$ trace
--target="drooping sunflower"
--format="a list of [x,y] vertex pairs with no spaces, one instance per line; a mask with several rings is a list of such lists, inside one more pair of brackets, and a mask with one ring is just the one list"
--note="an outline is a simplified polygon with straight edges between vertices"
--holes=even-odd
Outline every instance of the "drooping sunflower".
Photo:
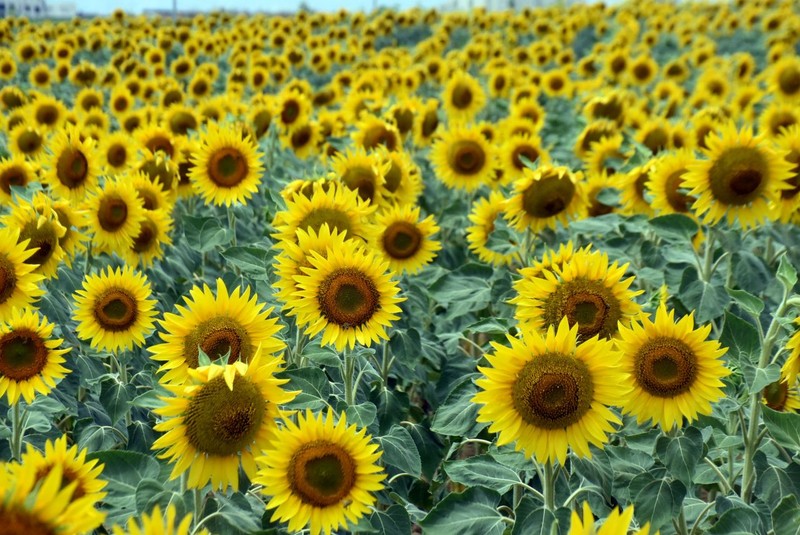
[[695,198],[688,193],[688,187],[685,182],[685,177],[688,171],[688,167],[694,160],[693,153],[689,149],[670,152],[651,163],[652,167],[645,182],[647,192],[652,196],[651,206],[658,214],[682,213],[688,213]]
[[194,165],[190,173],[190,178],[197,193],[203,197],[206,203],[229,206],[234,203],[244,203],[257,191],[262,179],[263,167],[261,161],[262,156],[255,141],[249,137],[243,138],[238,129],[218,126],[214,123],[210,123],[206,132],[202,134],[192,161]]
[[[128,520],[126,528],[116,524],[112,526],[112,535],[190,535],[190,531],[193,513],[187,513],[180,521],[176,523],[177,517],[177,513],[175,505],[171,503],[163,514],[160,507],[157,503],[153,508],[150,514],[145,513],[141,515],[141,520],[137,519],[135,514]],[[208,535],[208,532],[204,527],[198,531],[196,531],[197,535]]]
[[407,205],[403,206],[395,205],[376,215],[373,223],[367,232],[367,238],[372,247],[384,260],[388,261],[390,269],[398,273],[415,274],[435,258],[437,251],[441,249],[441,243],[431,239],[434,234],[438,232],[439,228],[431,214],[420,221],[420,208]]
[[271,519],[287,522],[289,531],[297,532],[308,528],[311,535],[327,534],[347,527],[348,522],[355,522],[370,511],[376,500],[374,493],[382,489],[385,472],[377,463],[382,454],[363,428],[359,430],[355,425],[348,426],[344,413],[335,424],[333,412],[329,409],[327,415],[314,416],[310,410],[298,415],[297,424],[286,418],[284,428],[277,432],[263,456],[256,458],[261,468],[255,481],[263,486],[262,492],[271,497],[266,507],[275,510]]
[[241,360],[225,365],[213,363],[186,371],[186,379],[176,383],[166,383],[162,377],[161,384],[174,396],[162,398],[166,405],[153,411],[166,419],[154,426],[154,430],[165,433],[153,443],[153,450],[165,449],[157,456],[174,464],[170,479],[175,479],[188,470],[187,487],[202,489],[210,481],[214,489],[238,488],[240,466],[251,480],[257,475],[257,467],[254,458],[266,448],[277,428],[275,421],[281,414],[279,406],[293,400],[297,393],[284,391],[281,387],[289,379],[278,379],[274,375],[281,370],[282,359],[264,355],[258,346],[247,363]]
[[628,215],[643,214],[649,217],[653,216],[653,209],[648,198],[645,196],[646,186],[654,169],[654,165],[649,162],[644,165],[636,167],[624,174],[618,174],[618,187],[621,192],[622,211]]
[[617,334],[619,323],[628,324],[641,314],[641,306],[633,299],[642,292],[629,289],[634,280],[633,276],[623,280],[628,264],[620,265],[616,262],[610,264],[606,253],[581,249],[558,271],[543,270],[540,277],[532,278],[522,278],[513,284],[519,294],[509,301],[516,305],[515,318],[527,328],[541,329],[557,325],[565,316],[571,325],[578,325],[580,338],[585,339],[597,334],[604,338],[610,338]]
[[781,412],[796,412],[800,411],[800,388],[795,380],[792,387],[789,382],[783,379],[779,379],[764,388],[762,392],[762,400],[764,404],[773,410]]
[[297,243],[287,241],[283,243],[281,251],[276,258],[274,268],[278,279],[274,284],[276,298],[284,303],[281,312],[289,316],[295,314],[292,305],[292,296],[301,289],[294,277],[304,274],[302,269],[313,267],[309,260],[314,252],[324,256],[329,248],[337,249],[345,247],[346,234],[335,230],[331,231],[327,224],[322,224],[318,232],[312,228],[305,230],[297,229]]
[[506,200],[502,193],[498,191],[492,191],[487,198],[478,199],[473,204],[469,219],[474,224],[466,229],[467,233],[466,238],[469,244],[469,248],[483,261],[496,266],[508,265],[519,258],[518,244],[507,242],[507,250],[499,251],[490,247],[492,234],[496,229],[498,220],[505,210]]
[[37,180],[35,172],[37,168],[21,155],[16,155],[6,159],[0,160],[0,202],[5,203],[12,203],[12,187],[24,188],[30,183]]
[[432,147],[430,160],[438,179],[442,181],[447,187],[474,191],[482,185],[489,183],[494,173],[496,162],[496,154],[494,148],[484,137],[478,128],[465,128],[461,127],[448,130],[442,134]]
[[78,324],[76,330],[78,337],[84,340],[89,340],[92,347],[113,352],[142,346],[147,335],[153,330],[156,300],[150,298],[151,294],[150,284],[144,274],[135,271],[129,266],[113,269],[109,267],[99,274],[90,274],[85,278],[82,289],[76,290],[74,297],[75,307],[73,315]]
[[419,168],[408,153],[403,151],[391,151],[385,150],[380,152],[383,162],[389,164],[384,177],[384,183],[383,187],[384,199],[393,201],[399,204],[412,204],[416,202],[423,189]]
[[99,251],[120,253],[131,247],[134,239],[139,231],[139,227],[144,218],[144,210],[142,202],[132,184],[124,177],[120,180],[106,180],[103,187],[90,194],[85,203],[83,209],[86,220],[86,226],[92,234],[92,241]]
[[321,345],[332,344],[340,351],[347,347],[353,348],[356,342],[366,346],[388,337],[385,329],[399,317],[400,307],[396,305],[406,299],[397,296],[399,289],[396,282],[390,278],[388,262],[381,262],[372,252],[358,248],[357,244],[349,240],[342,249],[328,249],[325,256],[314,254],[308,259],[313,267],[304,269],[306,274],[294,277],[301,290],[292,299],[291,304],[297,312],[297,325],[304,328],[310,338],[323,331]]
[[395,125],[370,114],[362,114],[361,118],[356,124],[356,129],[351,136],[356,145],[368,151],[370,151],[382,146],[391,151],[395,151],[401,148],[402,141],[399,131]]
[[414,136],[414,142],[416,146],[420,147],[429,145],[433,139],[441,123],[438,112],[440,103],[437,99],[428,99],[420,106],[416,116],[413,130]]
[[505,216],[512,226],[521,232],[527,229],[537,233],[546,228],[555,228],[559,221],[566,227],[570,219],[578,218],[583,210],[585,203],[581,187],[582,173],[573,174],[568,168],[543,165],[534,171],[525,167],[523,178],[514,182],[514,190],[505,207]]
[[777,62],[771,65],[767,72],[769,93],[778,97],[782,100],[796,103],[800,98],[800,59],[793,55],[784,57]]
[[67,448],[67,435],[62,435],[59,439],[46,441],[44,452],[40,452],[29,443],[26,451],[22,456],[19,465],[9,465],[11,471],[30,470],[34,471],[37,480],[42,481],[57,465],[61,468],[63,476],[62,480],[64,486],[77,482],[72,497],[74,501],[88,496],[95,503],[107,495],[103,490],[107,483],[99,477],[105,465],[99,464],[97,459],[86,461],[88,449],[79,450],[77,445]]
[[779,213],[778,219],[783,223],[787,223],[795,216],[800,205],[800,161],[800,125],[796,125],[789,128],[785,133],[775,141],[780,151],[784,153],[784,160],[791,165],[790,176],[786,181],[790,188],[780,190],[779,200],[772,207],[773,210],[777,209]]
[[175,134],[166,127],[156,123],[149,123],[136,130],[133,135],[134,138],[138,144],[153,153],[162,152],[171,159],[175,159],[180,153],[182,146],[182,137]]
[[315,188],[310,198],[296,192],[290,201],[286,202],[287,207],[285,211],[281,211],[276,214],[273,224],[278,232],[272,236],[277,240],[276,247],[280,248],[282,242],[288,241],[296,242],[296,231],[301,230],[307,230],[312,229],[318,232],[322,225],[327,224],[333,230],[345,232],[348,238],[360,237],[364,235],[364,223],[375,209],[358,196],[358,192],[338,183],[326,188]]
[[35,158],[41,155],[47,142],[47,137],[44,131],[40,130],[37,126],[23,122],[12,127],[8,135],[9,139],[8,147],[12,154],[24,156],[30,159]]
[[552,461],[565,462],[569,448],[581,457],[591,457],[590,445],[602,448],[613,428],[621,420],[607,407],[621,403],[628,394],[624,374],[617,368],[620,357],[612,342],[594,336],[578,344],[578,325],[570,327],[565,317],[556,326],[550,325],[544,334],[535,330],[523,329],[521,338],[507,336],[510,347],[491,342],[494,352],[485,356],[492,367],[478,367],[483,376],[475,382],[481,389],[471,400],[481,405],[476,421],[491,423],[488,431],[496,433],[498,447],[515,441],[515,448],[542,463]]
[[60,222],[57,214],[50,206],[43,210],[32,201],[22,200],[13,206],[11,212],[2,217],[1,221],[5,226],[19,229],[18,242],[27,241],[27,249],[34,252],[25,260],[26,264],[33,265],[34,272],[48,278],[56,277],[58,266],[66,254],[60,242],[66,234],[66,229]]
[[251,288],[237,288],[230,293],[222,279],[216,279],[216,293],[207,285],[193,287],[184,299],[184,305],[176,305],[177,314],[165,313],[163,319],[159,320],[161,344],[149,347],[153,360],[163,362],[159,371],[164,373],[163,382],[181,382],[186,378],[189,369],[198,368],[200,349],[213,360],[228,355],[228,362],[233,363],[237,361],[249,362],[259,346],[266,355],[279,354],[286,346],[276,335],[281,329],[271,307],[264,310],[264,303],[259,303],[256,296],[251,297]]
[[61,226],[65,228],[65,232],[58,240],[59,245],[64,251],[63,261],[68,268],[77,253],[86,249],[84,244],[89,238],[82,232],[83,226],[82,219],[72,203],[67,200],[59,198],[53,199],[46,192],[40,191],[32,195],[31,204],[38,213],[43,215],[54,214]]
[[691,194],[699,196],[692,205],[697,214],[708,224],[713,224],[725,217],[730,225],[737,221],[741,227],[747,229],[755,226],[761,221],[778,216],[769,209],[770,203],[776,203],[782,190],[792,188],[788,181],[791,177],[792,165],[783,158],[784,154],[775,150],[765,142],[762,136],[754,136],[751,130],[747,128],[737,131],[733,124],[729,124],[720,135],[712,134],[706,140],[709,149],[703,151],[708,159],[690,163],[683,179],[687,188],[691,188]]
[[598,528],[596,527],[593,513],[588,502],[583,502],[583,519],[576,510],[572,512],[571,517],[570,529],[567,535],[650,535],[650,529],[649,522],[644,525],[641,529],[634,531],[630,531],[630,525],[633,518],[634,509],[633,505],[622,511],[618,508],[614,509]]
[[101,165],[96,153],[96,149],[92,140],[82,140],[79,129],[69,128],[57,132],[53,139],[49,141],[47,148],[49,153],[42,161],[47,171],[43,178],[56,194],[73,201],[79,202],[83,200],[87,192],[97,187],[97,180]]
[[622,368],[631,379],[624,380],[626,384],[633,384],[633,392],[624,407],[625,412],[636,415],[639,424],[649,420],[668,431],[676,424],[680,428],[684,417],[690,423],[700,415],[711,414],[711,404],[724,397],[722,379],[731,373],[721,358],[727,350],[714,340],[707,340],[711,330],[710,324],[695,330],[693,312],[675,322],[673,310],[668,311],[663,303],[657,310],[654,322],[645,317],[640,318],[640,323],[620,324],[618,346],[623,355]]
[[78,482],[66,484],[61,467],[56,465],[40,483],[34,470],[24,467],[13,472],[5,468],[0,469],[0,518],[2,518],[4,531],[14,534],[32,534],[37,530],[41,533],[57,533],[61,535],[78,535],[90,532],[101,525],[106,514],[94,508],[94,504],[90,496],[74,499],[73,494]]
[[10,406],[16,404],[21,396],[30,405],[37,394],[47,395],[56,386],[56,382],[65,376],[70,371],[61,365],[66,361],[63,356],[69,349],[58,349],[64,340],[51,338],[54,325],[34,311],[15,308],[0,324],[0,396],[5,395]]
[[484,106],[486,102],[486,95],[479,82],[465,71],[457,71],[451,75],[442,92],[442,101],[451,125],[461,125],[471,122],[475,116]]

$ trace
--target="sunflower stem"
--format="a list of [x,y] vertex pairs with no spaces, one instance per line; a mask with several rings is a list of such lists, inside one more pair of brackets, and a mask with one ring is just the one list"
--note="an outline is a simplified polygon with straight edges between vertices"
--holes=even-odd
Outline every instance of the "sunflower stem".
[[[228,226],[231,230],[232,234],[232,244],[235,248],[237,246],[236,223],[235,205],[230,205],[227,209]],[[238,267],[237,269],[237,276],[238,274]]]
[[713,250],[714,252],[714,234],[711,229],[707,229],[707,237],[705,241],[703,263],[703,267],[700,276],[701,280],[705,282],[709,282],[712,275],[713,275],[714,259]]
[[28,413],[27,407],[23,409],[21,406],[23,401],[19,400],[14,404],[12,411],[12,434],[10,446],[13,459],[21,461],[22,450],[24,435],[27,427]]
[[90,240],[87,246],[85,262],[84,269],[84,275],[86,275],[90,272],[92,257],[92,243]]
[[355,364],[354,351],[352,348],[344,350],[344,371],[343,376],[345,391],[345,401],[349,407],[355,405],[356,387],[354,379],[355,369]]
[[[759,433],[759,426],[761,414],[761,391],[751,392],[749,421],[746,433],[744,437],[745,447],[741,489],[741,497],[745,503],[749,503],[751,498],[755,479],[753,460],[761,439]],[[759,369],[765,368],[769,363],[773,345],[780,331],[780,323],[777,319],[783,316],[788,305],[789,291],[784,289],[782,300],[774,314],[769,327],[761,345],[761,352],[758,364]]]
[[678,533],[681,535],[688,535],[688,527],[685,516],[684,506],[681,505],[679,516],[677,520]]
[[392,365],[394,361],[394,357],[389,354],[388,342],[383,344],[382,352],[381,369],[381,376],[383,384],[386,385],[388,380],[389,373]]
[[552,462],[549,458],[543,467],[544,471],[543,484],[543,488],[544,504],[546,509],[552,512],[555,512],[555,481],[554,468]]

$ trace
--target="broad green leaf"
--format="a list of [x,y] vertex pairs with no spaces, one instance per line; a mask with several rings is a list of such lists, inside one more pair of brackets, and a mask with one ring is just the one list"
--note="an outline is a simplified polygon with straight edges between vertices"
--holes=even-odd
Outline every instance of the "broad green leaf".
[[416,444],[407,430],[399,425],[395,425],[390,429],[388,434],[378,437],[375,439],[380,445],[383,451],[382,460],[387,465],[393,466],[404,472],[408,473],[417,477],[421,476],[421,461]]
[[503,494],[516,484],[521,482],[518,473],[497,462],[490,455],[481,455],[462,460],[445,463],[444,469],[451,480],[469,486],[483,486]]
[[321,347],[316,341],[310,343],[303,347],[301,356],[311,362],[318,365],[334,368],[340,368],[342,365],[342,357],[333,349],[329,347]]
[[712,535],[752,535],[762,532],[762,524],[757,512],[751,508],[747,507],[735,507],[725,511],[707,532]]
[[159,481],[160,471],[160,465],[152,456],[128,451],[111,450],[87,453],[86,460],[96,459],[103,464],[102,479],[108,483],[105,489],[108,494],[103,501],[110,505],[113,512],[113,522],[124,523],[130,515],[136,513],[136,489],[143,480]]
[[732,299],[743,309],[757,319],[764,309],[765,304],[760,298],[744,290],[726,288],[726,290]]
[[254,246],[238,246],[226,249],[221,254],[227,262],[239,268],[241,272],[255,279],[268,279],[269,249],[265,246],[258,247]]
[[662,448],[657,447],[661,459],[671,475],[689,487],[692,483],[692,479],[695,468],[703,455],[703,437],[697,428],[690,426],[685,429],[681,435],[673,438],[665,437],[659,438],[659,443],[663,444],[663,454],[661,453]]
[[162,482],[154,479],[144,479],[137,485],[135,497],[136,507],[136,512],[140,514],[145,513],[150,513],[156,505],[160,506],[161,510],[164,511],[171,505],[175,505],[177,513],[177,518],[181,518],[187,513],[184,501],[181,495],[171,490],[165,489]]
[[131,395],[135,390],[133,385],[127,385],[122,383],[116,378],[108,378],[101,383],[100,401],[107,410],[112,424],[115,424],[128,413],[130,406],[130,399]]
[[797,495],[785,495],[778,504],[772,511],[771,515],[774,533],[784,535],[796,535],[800,534],[800,505],[798,501]]
[[761,344],[758,332],[752,324],[727,311],[725,313],[724,324],[719,341],[723,346],[728,348],[727,356],[736,362],[740,363],[752,363],[757,362],[761,349]]
[[754,294],[760,294],[773,279],[771,273],[767,268],[763,260],[749,251],[742,250],[733,253],[731,261],[733,280],[738,287],[744,289]]
[[374,422],[377,414],[377,407],[372,403],[367,402],[347,407],[345,411],[348,423],[356,424],[359,428],[368,427]]
[[670,523],[672,518],[676,516],[685,496],[687,491],[685,486],[682,482],[675,480],[658,479],[649,483],[640,490],[633,499],[635,507],[635,515],[642,525],[645,521],[651,523],[651,530],[655,531]]
[[497,507],[499,496],[495,493],[488,492],[478,487],[467,489],[463,494],[451,493],[438,503],[420,523],[425,533],[440,535],[499,535],[503,534],[505,526],[502,515],[498,512]]
[[326,402],[331,393],[330,383],[324,372],[317,367],[306,367],[302,368],[296,368],[283,371],[278,375],[291,381],[282,387],[286,390],[292,390],[300,392],[296,398],[287,406],[294,408],[311,408],[314,410],[319,410],[327,406]]
[[[553,523],[557,520],[555,514],[542,506],[541,502],[538,502],[529,496],[525,496],[515,510],[515,523],[511,535],[550,535]],[[565,531],[568,526],[563,526],[559,525],[559,532]]]
[[691,218],[682,214],[670,214],[651,219],[649,223],[656,233],[662,238],[672,241],[680,240],[689,243],[694,235],[696,234],[699,228],[696,222]]
[[187,243],[192,249],[201,252],[207,252],[212,250],[218,246],[228,243],[232,237],[230,233],[222,225],[219,219],[215,217],[197,217],[184,214],[183,219],[184,231]]
[[375,511],[369,518],[370,523],[379,533],[387,535],[408,535],[412,530],[411,522],[408,512],[401,506],[396,504],[383,511]]
[[768,429],[770,434],[775,440],[780,445],[795,451],[800,450],[800,414],[794,413],[775,411],[765,406],[762,407],[764,423]]
[[771,363],[765,368],[759,368],[749,363],[745,363],[742,367],[742,372],[751,393],[759,392],[769,385],[780,379],[780,366],[776,363]]
[[800,491],[797,486],[800,482],[795,483],[787,473],[783,470],[774,466],[769,466],[761,472],[757,471],[755,493],[764,502],[771,505],[780,502],[783,496],[794,495]]
[[470,381],[465,381],[450,393],[443,403],[438,409],[434,417],[431,428],[433,432],[444,435],[459,436],[476,436],[478,432],[489,424],[485,423],[477,423],[476,419],[480,405],[474,403],[470,400],[477,392],[477,387]]
[[402,330],[395,330],[392,334],[389,342],[389,346],[391,350],[391,355],[402,362],[413,364],[420,361],[422,356],[422,349],[419,331],[413,328],[409,328]]
[[796,268],[792,264],[788,256],[784,254],[780,259],[779,266],[776,275],[778,279],[788,292],[792,290],[797,282],[798,276]]
[[688,310],[696,310],[696,320],[700,323],[705,323],[722,315],[730,299],[722,284],[714,282],[710,283],[697,279],[697,273],[691,268],[687,268],[682,279],[678,298]]

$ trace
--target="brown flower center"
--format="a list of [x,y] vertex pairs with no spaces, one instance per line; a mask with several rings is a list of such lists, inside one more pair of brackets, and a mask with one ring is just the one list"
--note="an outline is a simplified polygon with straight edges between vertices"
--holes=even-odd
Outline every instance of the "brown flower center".
[[253,345],[245,327],[230,317],[224,316],[219,316],[206,321],[196,326],[184,341],[184,357],[187,365],[191,368],[196,368],[199,363],[199,355],[198,348],[202,350],[212,361],[228,355],[228,363],[233,363],[237,361],[248,362],[253,352]]
[[793,66],[791,66],[784,69],[779,75],[778,80],[778,84],[782,93],[789,96],[793,96],[800,91],[800,70],[799,70]]
[[83,152],[78,149],[70,147],[64,150],[59,156],[56,163],[56,174],[60,182],[69,189],[75,189],[81,187],[88,177],[88,161]]
[[570,326],[578,325],[578,331],[579,339],[585,340],[599,334],[600,338],[609,338],[617,332],[617,325],[622,316],[621,306],[613,292],[599,281],[586,279],[577,279],[570,281],[562,282],[545,300],[543,305],[544,309],[543,319],[546,327],[558,325],[563,317],[567,318]]
[[535,218],[547,218],[556,216],[568,208],[576,192],[575,186],[568,176],[560,177],[556,175],[548,175],[533,183],[522,193],[522,205],[526,213]]
[[94,317],[97,322],[104,330],[115,332],[126,331],[136,322],[138,315],[138,304],[136,298],[130,294],[128,290],[121,288],[111,288],[101,295],[95,302],[93,306]]
[[635,357],[634,374],[639,385],[650,394],[657,397],[667,398],[674,397],[689,390],[694,383],[697,375],[697,358],[692,349],[680,340],[667,337],[659,337],[648,341],[640,348]]
[[345,328],[351,328],[358,327],[368,322],[380,307],[380,296],[373,281],[367,276],[358,270],[346,268],[331,273],[320,285],[317,296],[322,315],[330,322]]
[[514,147],[511,154],[511,160],[514,167],[520,171],[527,167],[527,164],[523,161],[521,157],[525,157],[530,163],[535,163],[538,159],[540,154],[538,149],[532,145],[522,142]]
[[4,535],[56,535],[57,532],[55,528],[40,520],[35,514],[22,510],[5,510],[0,513],[0,523],[3,527],[3,531]]
[[484,169],[486,162],[486,155],[482,146],[477,142],[470,140],[460,140],[451,145],[448,155],[448,161],[451,168],[457,173],[461,175],[473,176],[479,173]]
[[451,97],[451,102],[454,107],[460,110],[468,109],[472,103],[474,98],[472,90],[469,86],[458,84],[453,90]]
[[786,407],[789,396],[788,382],[780,380],[772,383],[763,389],[762,393],[767,406],[776,411],[782,412]]
[[42,147],[43,139],[41,135],[32,130],[28,130],[21,133],[17,141],[17,146],[22,154],[31,154],[37,152]]
[[423,237],[417,226],[412,223],[401,221],[396,221],[389,226],[385,231],[383,235],[383,247],[387,254],[393,258],[398,259],[406,259],[414,256],[419,250],[422,243]]
[[732,205],[745,205],[757,199],[765,187],[768,169],[766,160],[762,153],[756,148],[744,147],[733,147],[722,153],[713,164],[708,172],[711,191],[715,199],[725,204]]
[[54,126],[60,117],[59,109],[54,105],[49,104],[45,104],[38,107],[35,114],[36,122],[46,126]]
[[0,188],[5,193],[11,195],[11,187],[24,187],[28,181],[28,175],[23,167],[14,165],[0,172]]
[[355,484],[357,475],[355,462],[348,452],[336,444],[320,440],[316,440],[303,445],[293,456],[289,464],[288,479],[294,495],[300,496],[301,501],[314,507],[323,508],[339,503],[346,499]]
[[0,377],[6,377],[14,381],[22,381],[30,379],[42,372],[48,361],[49,351],[39,334],[28,328],[18,328],[13,331],[0,336]]
[[208,175],[215,184],[221,187],[231,188],[237,186],[247,177],[249,169],[247,160],[241,152],[234,148],[223,148],[214,153],[211,157],[208,164]]
[[146,219],[141,223],[139,232],[133,241],[132,250],[138,253],[145,253],[155,248],[158,243],[158,230],[155,223],[151,219]]
[[100,227],[107,232],[115,232],[124,226],[128,218],[128,207],[126,201],[115,195],[104,196],[100,203],[98,211],[98,219]]
[[359,165],[355,165],[346,169],[340,180],[349,188],[358,192],[358,196],[363,200],[372,202],[376,193],[376,176],[374,171],[368,167]]

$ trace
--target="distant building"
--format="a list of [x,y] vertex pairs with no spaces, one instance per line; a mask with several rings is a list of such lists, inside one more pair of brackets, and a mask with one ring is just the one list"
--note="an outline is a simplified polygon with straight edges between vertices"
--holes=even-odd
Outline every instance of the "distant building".
[[445,11],[464,11],[476,8],[482,8],[488,11],[518,10],[527,7],[543,7],[556,5],[567,6],[579,3],[586,3],[579,0],[447,0],[442,4],[441,9]]
[[37,19],[47,17],[47,6],[44,0],[0,0],[0,17],[13,16],[24,16],[33,19]]

